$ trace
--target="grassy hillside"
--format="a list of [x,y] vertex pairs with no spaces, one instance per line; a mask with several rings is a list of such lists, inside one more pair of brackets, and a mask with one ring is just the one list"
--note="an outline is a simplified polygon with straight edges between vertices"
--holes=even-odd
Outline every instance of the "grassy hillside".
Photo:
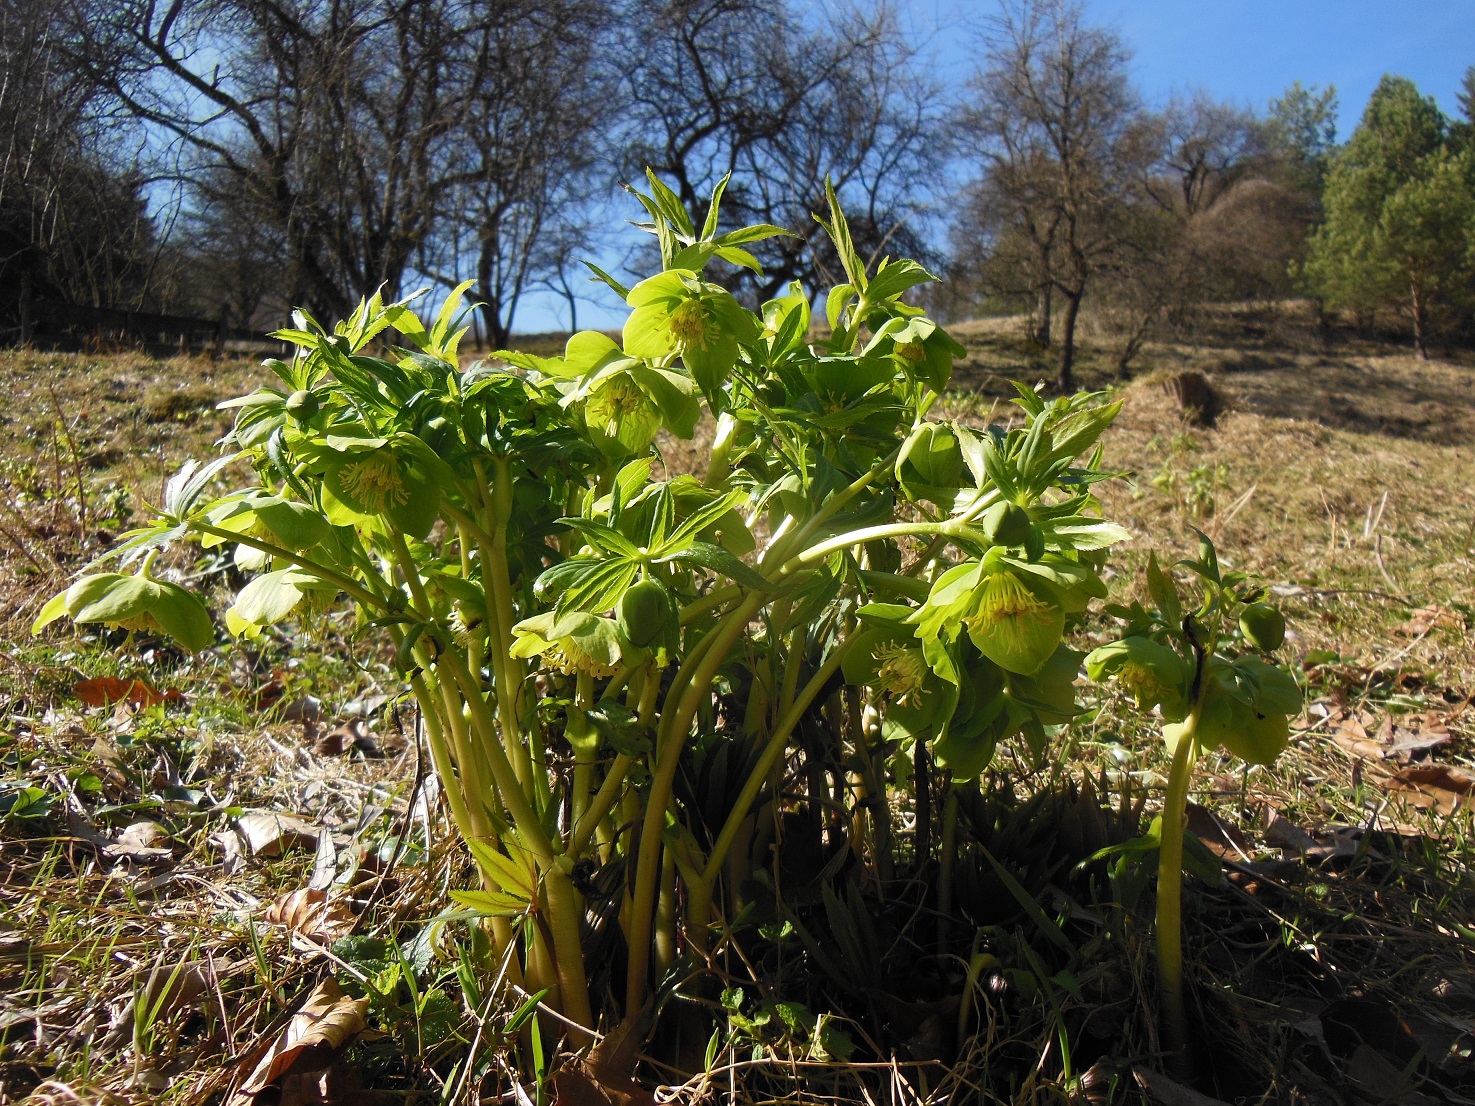
[[[123,529],[185,457],[207,455],[229,421],[213,406],[264,379],[254,364],[11,352],[0,356],[0,619],[5,726],[0,736],[0,1023],[0,1102],[38,1091],[44,1098],[195,1101],[220,1093],[269,1045],[312,985],[329,974],[376,993],[370,1020],[388,1036],[358,1043],[330,1092],[349,1102],[366,1086],[396,1101],[443,1092],[473,1038],[487,1095],[505,1086],[498,1050],[458,984],[455,951],[423,927],[465,866],[428,799],[411,717],[397,706],[391,658],[347,625],[327,622],[191,660],[163,651],[138,656],[110,638],[28,634],[35,606]],[[1135,532],[1111,582],[1118,598],[1132,595],[1147,551],[1188,552],[1201,528],[1231,563],[1262,575],[1285,607],[1309,700],[1288,754],[1271,770],[1210,757],[1201,769],[1192,826],[1228,874],[1196,898],[1187,921],[1190,971],[1215,1091],[1265,1102],[1466,1102],[1475,1092],[1475,883],[1470,806],[1475,770],[1475,571],[1475,368],[1466,357],[1420,363],[1400,350],[1288,321],[1226,314],[1201,342],[1151,345],[1130,383],[1107,377],[1108,350],[1085,348],[1083,383],[1117,390],[1125,404],[1104,456],[1124,476],[1103,488],[1108,513]],[[1154,1048],[1146,918],[1127,910],[1121,931],[1106,919],[1077,979],[1001,980],[1000,1019],[977,1038],[949,1041],[896,1074],[915,1098],[971,1100],[975,1083],[1003,1100],[1194,1102],[1145,1071]],[[1153,810],[1165,771],[1158,741],[1107,695],[1073,729],[1046,770],[1004,757],[996,790],[1016,799],[1013,869],[1030,868],[1034,838],[1083,809],[1082,780],[1108,809]],[[1011,377],[1032,383],[1050,368],[1006,320],[959,325],[968,349],[945,405],[960,419],[1005,418]],[[1183,368],[1206,371],[1229,403],[1215,430],[1187,426],[1163,381]],[[789,1069],[776,1060],[721,1077],[741,1098],[780,1093]],[[316,916],[306,895],[315,872],[353,888],[354,916]],[[853,1095],[858,1076],[835,1060],[806,1069],[810,1094]],[[394,985],[396,937],[404,958],[426,957],[412,996]],[[671,468],[700,465],[700,442],[667,444]],[[647,1068],[641,1076],[674,1086],[699,1074]],[[1093,911],[1055,889],[1048,912]],[[941,1008],[911,1012],[921,1026],[958,1017]]]

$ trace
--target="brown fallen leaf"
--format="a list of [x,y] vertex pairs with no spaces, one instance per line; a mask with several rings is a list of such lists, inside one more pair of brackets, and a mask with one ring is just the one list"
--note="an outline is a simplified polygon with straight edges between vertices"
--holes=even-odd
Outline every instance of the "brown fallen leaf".
[[87,706],[104,707],[126,702],[138,709],[167,702],[183,702],[184,695],[175,687],[163,692],[144,681],[136,679],[126,681],[116,677],[100,677],[78,681],[72,689],[77,698]]
[[1461,770],[1445,764],[1431,763],[1405,766],[1385,784],[1386,790],[1413,806],[1428,809],[1434,809],[1443,814],[1451,814],[1462,807],[1467,808],[1475,799],[1475,777]]
[[1394,725],[1391,715],[1384,729],[1379,731],[1379,738],[1388,746],[1384,756],[1404,761],[1419,760],[1434,749],[1451,741],[1452,736],[1444,719],[1436,713],[1428,712],[1421,715],[1404,718]]
[[317,828],[302,818],[290,814],[266,811],[248,811],[235,820],[234,829],[240,834],[253,856],[275,857],[294,847],[315,846],[319,833]]
[[1211,851],[1222,858],[1226,856],[1236,859],[1250,859],[1250,842],[1240,830],[1200,804],[1189,802],[1187,812],[1187,828]]
[[1464,629],[1464,620],[1458,613],[1440,605],[1433,605],[1413,610],[1409,619],[1393,631],[1400,635],[1410,637],[1422,637],[1437,628]]
[[168,830],[157,822],[145,820],[130,824],[121,831],[117,838],[117,845],[128,850],[147,849],[153,850],[170,848],[172,840]]
[[364,722],[358,719],[351,719],[345,724],[323,733],[317,737],[314,746],[314,752],[320,755],[337,755],[356,748],[371,756],[376,756],[378,752],[377,744],[366,728]]
[[1164,1074],[1133,1068],[1133,1074],[1136,1081],[1150,1102],[1157,1106],[1228,1106],[1222,1100],[1205,1095],[1173,1080]]
[[288,930],[325,944],[348,935],[357,923],[353,913],[341,899],[330,896],[326,890],[302,888],[282,896],[267,907],[264,917],[267,922],[284,925]]
[[1373,716],[1364,712],[1356,712],[1343,708],[1329,717],[1331,739],[1336,746],[1352,756],[1379,761],[1386,755],[1386,747],[1369,736],[1367,726],[1374,721]]
[[588,1057],[560,1070],[553,1077],[556,1096],[554,1106],[655,1106],[654,1093],[636,1083],[631,1074],[637,1052],[650,1028],[650,1013],[647,1009],[628,1016],[601,1039],[591,1050]]
[[368,999],[353,999],[344,995],[335,981],[329,978],[318,985],[293,1017],[281,1035],[258,1056],[247,1057],[250,1072],[228,1099],[228,1106],[259,1106],[269,1102],[281,1106],[301,1106],[329,1101],[329,1070],[348,1044],[365,1032]]

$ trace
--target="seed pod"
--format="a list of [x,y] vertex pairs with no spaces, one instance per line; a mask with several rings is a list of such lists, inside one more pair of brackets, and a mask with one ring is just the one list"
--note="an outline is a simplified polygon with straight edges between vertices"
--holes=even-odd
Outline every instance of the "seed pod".
[[1028,541],[1031,531],[1030,517],[1025,509],[1012,502],[1002,501],[990,507],[982,518],[982,529],[986,538],[995,545],[1010,547],[1020,546]]
[[672,596],[659,581],[647,579],[632,585],[621,598],[616,609],[617,623],[622,634],[632,645],[643,648],[656,642],[668,629],[678,616]]
[[300,423],[305,423],[317,415],[320,409],[318,398],[309,390],[296,390],[288,397],[285,403],[285,409],[287,413]]
[[1256,603],[1246,606],[1238,622],[1246,640],[1253,648],[1266,652],[1276,650],[1284,641],[1286,624],[1283,615],[1275,608],[1265,603]]

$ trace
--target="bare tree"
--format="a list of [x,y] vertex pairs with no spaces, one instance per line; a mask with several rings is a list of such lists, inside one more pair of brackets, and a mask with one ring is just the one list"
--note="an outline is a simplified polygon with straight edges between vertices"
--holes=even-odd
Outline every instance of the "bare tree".
[[344,314],[359,295],[380,285],[397,294],[421,247],[445,218],[465,217],[448,199],[486,174],[486,165],[464,153],[468,135],[497,101],[488,98],[503,68],[565,10],[561,2],[526,0],[79,0],[91,8],[78,30],[92,77],[155,133],[172,136],[191,155],[184,174],[207,205],[246,195],[285,242],[288,286],[294,299],[329,315]]
[[496,64],[467,77],[476,82],[477,94],[460,130],[464,137],[454,152],[460,177],[443,202],[446,216],[422,244],[417,267],[443,284],[456,284],[462,272],[475,280],[471,293],[480,303],[487,334],[494,345],[505,345],[522,295],[538,284],[566,284],[568,269],[593,235],[587,222],[605,148],[600,136],[617,106],[616,85],[603,53],[608,7],[593,0],[569,0],[532,11],[527,19],[503,24],[494,31]]
[[95,306],[141,306],[148,293],[148,276],[155,243],[138,173],[133,170],[125,149],[111,142],[92,86],[72,67],[60,0],[0,0],[0,282],[7,290],[0,298],[9,309],[24,293]]
[[813,286],[822,268],[839,268],[810,249],[811,213],[824,210],[824,179],[833,178],[861,252],[905,252],[926,246],[918,221],[926,189],[943,164],[936,133],[938,95],[913,68],[913,53],[884,4],[868,14],[808,11],[801,16],[786,0],[632,0],[625,8],[623,54],[634,59],[624,79],[631,106],[620,171],[632,179],[649,166],[667,181],[690,210],[702,210],[715,183],[732,173],[723,201],[724,218],[729,224],[769,223],[789,229],[797,237],[770,239],[756,249],[766,275],[734,274],[730,282],[762,300],[793,280]]
[[1034,257],[1030,277],[1037,299],[1036,335],[1050,341],[1054,303],[1059,300],[1058,387],[1073,390],[1076,331],[1082,302],[1095,276],[1105,268],[1119,241],[1121,221],[1116,214],[1152,153],[1142,136],[1138,104],[1126,76],[1127,53],[1114,33],[1085,24],[1081,6],[1071,0],[1010,0],[994,23],[985,43],[984,65],[971,84],[972,97],[956,122],[963,148],[976,158],[992,202],[1007,205],[1002,225],[1026,240]]

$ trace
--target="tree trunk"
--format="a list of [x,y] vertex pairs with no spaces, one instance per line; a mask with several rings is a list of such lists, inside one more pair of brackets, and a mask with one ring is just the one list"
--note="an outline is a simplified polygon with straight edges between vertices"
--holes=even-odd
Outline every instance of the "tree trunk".
[[1075,332],[1081,299],[1081,292],[1065,293],[1065,306],[1062,314],[1057,383],[1062,394],[1068,394],[1075,391],[1075,383],[1073,370],[1075,350]]
[[1412,318],[1416,356],[1426,362],[1429,358],[1427,343],[1427,309],[1421,287],[1416,280],[1411,282],[1411,298]]
[[1049,348],[1052,338],[1052,309],[1053,285],[1047,281],[1041,286],[1037,297],[1036,316],[1033,329],[1033,341],[1042,348]]

